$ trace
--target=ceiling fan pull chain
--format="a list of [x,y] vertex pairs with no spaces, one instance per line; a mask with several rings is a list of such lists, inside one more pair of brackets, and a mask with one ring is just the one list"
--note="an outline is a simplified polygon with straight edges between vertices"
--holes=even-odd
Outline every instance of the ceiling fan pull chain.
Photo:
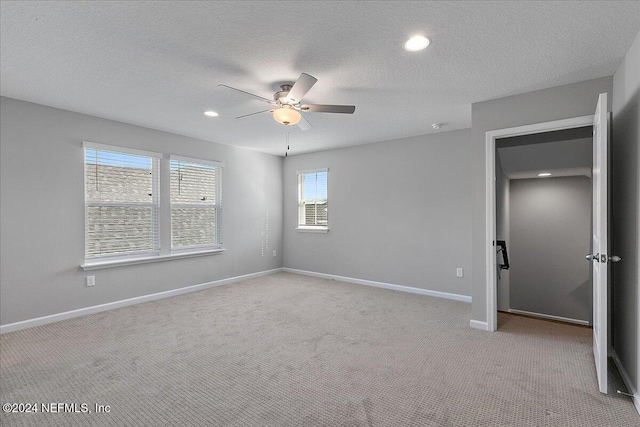
[[288,157],[288,152],[290,148],[289,141],[289,132],[287,129],[286,134],[286,138],[287,150],[285,152],[285,157]]

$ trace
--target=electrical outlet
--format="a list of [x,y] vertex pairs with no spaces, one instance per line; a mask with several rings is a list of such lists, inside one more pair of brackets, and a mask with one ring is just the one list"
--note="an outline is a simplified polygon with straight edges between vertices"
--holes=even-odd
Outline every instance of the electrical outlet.
[[456,272],[457,277],[463,277],[464,275],[464,269],[462,268],[458,268],[457,267]]
[[95,286],[95,276],[87,276],[86,279],[86,286],[89,287]]
[[276,257],[277,255],[277,251],[275,250],[273,250],[273,257]]

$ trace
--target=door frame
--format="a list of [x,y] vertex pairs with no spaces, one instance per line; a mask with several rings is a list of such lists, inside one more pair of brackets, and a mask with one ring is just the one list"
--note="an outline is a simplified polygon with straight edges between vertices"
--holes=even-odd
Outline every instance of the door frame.
[[495,130],[486,132],[485,151],[486,149],[485,170],[486,193],[485,216],[486,220],[485,231],[486,304],[487,323],[486,327],[488,331],[495,332],[497,328],[497,286],[496,253],[494,243],[496,239],[496,200],[495,177],[495,147],[496,139],[576,128],[589,126],[593,125],[593,115],[577,117]]

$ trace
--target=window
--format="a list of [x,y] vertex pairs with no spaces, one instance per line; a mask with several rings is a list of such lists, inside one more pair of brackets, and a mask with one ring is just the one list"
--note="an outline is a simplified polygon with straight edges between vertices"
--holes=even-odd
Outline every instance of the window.
[[85,255],[86,259],[138,253],[157,253],[159,249],[159,193],[158,178],[159,156],[132,150],[122,151],[104,149],[99,146],[85,144]]
[[182,158],[172,157],[170,162],[171,232],[171,250],[190,248],[205,247],[222,247],[221,211],[221,167],[219,163],[205,163],[201,161]]
[[86,270],[122,265],[159,261],[176,258],[198,256],[222,252],[222,206],[221,201],[223,164],[215,161],[185,158],[131,149],[84,142],[85,160],[85,262],[81,267]]
[[326,231],[328,228],[328,212],[327,183],[328,169],[318,169],[320,170],[304,171],[298,172],[298,230]]

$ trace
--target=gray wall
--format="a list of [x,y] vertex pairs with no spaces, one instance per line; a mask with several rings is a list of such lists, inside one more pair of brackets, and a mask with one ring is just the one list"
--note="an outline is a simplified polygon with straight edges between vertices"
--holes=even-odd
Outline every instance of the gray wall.
[[[286,157],[284,169],[284,225],[285,267],[465,295],[470,295],[471,229],[470,198],[470,133],[467,129],[341,149]],[[296,232],[296,170],[329,167],[328,189],[329,232],[324,234]],[[456,266],[465,268],[465,278],[456,278]]]
[[640,297],[638,292],[640,271],[640,242],[638,225],[640,221],[639,173],[640,155],[639,145],[640,141],[640,33],[613,77],[612,161],[613,197],[613,252],[624,259],[613,266],[613,347],[638,392],[640,385],[640,369],[638,360],[640,356]]
[[[507,252],[510,257],[511,253],[510,230],[510,179],[504,174],[500,157],[496,152],[495,158],[496,172],[496,240],[504,240],[507,246]],[[497,310],[506,311],[510,308],[510,270],[501,270],[496,266],[498,272],[497,291]],[[500,254],[497,257],[498,264],[502,264],[503,258]]]
[[487,320],[486,306],[485,225],[486,196],[485,183],[485,137],[487,131],[587,115],[593,115],[599,94],[605,92],[612,94],[612,76],[591,80],[472,104],[472,130],[471,155],[473,160],[471,165],[472,205],[472,319],[483,322]]
[[511,243],[510,308],[589,322],[591,310],[591,293],[590,264],[583,258],[590,250],[591,222],[591,179],[583,176],[510,180]]
[[[0,101],[0,263],[0,325],[66,311],[275,268],[282,267],[282,158],[200,140],[2,97]],[[85,287],[85,272],[80,269],[84,257],[83,140],[224,162],[223,182],[225,254],[98,270],[90,272],[96,276],[96,287]],[[269,253],[262,254],[262,237],[263,219],[267,211],[269,220]],[[273,258],[270,252],[275,248],[279,257]]]

